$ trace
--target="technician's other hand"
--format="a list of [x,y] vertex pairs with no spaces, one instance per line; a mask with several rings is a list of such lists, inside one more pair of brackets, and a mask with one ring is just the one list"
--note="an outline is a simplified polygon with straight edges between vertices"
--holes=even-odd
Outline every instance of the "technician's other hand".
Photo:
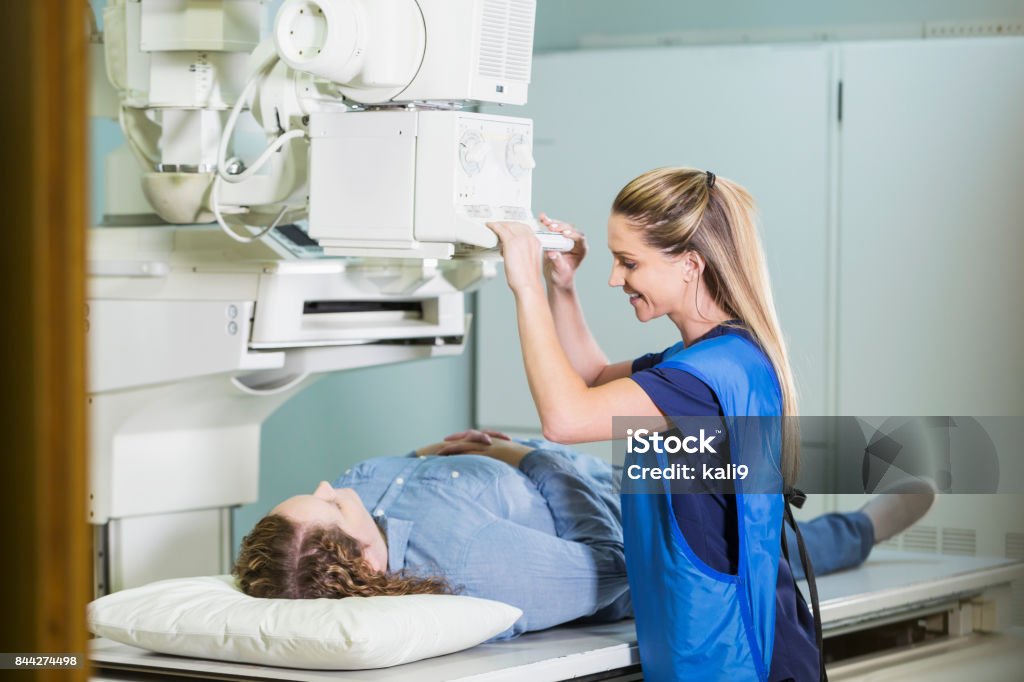
[[544,275],[550,285],[563,290],[572,289],[575,273],[587,253],[588,248],[584,235],[571,224],[549,217],[542,212],[539,216],[539,222],[545,230],[559,233],[575,242],[572,249],[566,252],[550,251],[545,254],[544,263]]
[[515,222],[491,222],[486,224],[498,237],[505,266],[506,280],[511,290],[517,294],[535,287],[541,287],[541,261],[542,247],[533,230],[526,224]]
[[512,440],[509,436],[501,432],[490,430],[482,430],[472,429],[448,435],[443,439],[446,441],[450,441],[467,440],[479,442],[486,445],[491,445],[493,438],[505,440]]

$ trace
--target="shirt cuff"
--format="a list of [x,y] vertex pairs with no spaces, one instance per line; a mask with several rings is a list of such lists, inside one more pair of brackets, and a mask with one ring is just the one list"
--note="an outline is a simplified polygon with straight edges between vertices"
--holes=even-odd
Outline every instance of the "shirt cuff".
[[538,448],[526,454],[521,461],[519,467],[521,471],[536,483],[540,483],[551,474],[560,472],[578,475],[578,471],[562,456],[557,453]]

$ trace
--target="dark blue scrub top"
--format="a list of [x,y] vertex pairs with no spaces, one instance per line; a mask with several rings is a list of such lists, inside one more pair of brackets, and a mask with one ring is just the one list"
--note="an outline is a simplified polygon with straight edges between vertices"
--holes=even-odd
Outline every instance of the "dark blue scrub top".
[[[672,498],[672,505],[679,527],[687,542],[699,558],[717,571],[732,574],[737,573],[739,548],[736,503],[734,495],[709,494],[675,494]],[[789,564],[781,558],[776,593],[776,623],[769,681],[796,680],[800,682],[819,679],[818,656],[812,617],[806,603],[796,592]],[[632,377],[666,416],[710,417],[723,415],[718,399],[707,385],[686,371],[672,368],[658,369],[654,367],[663,360],[664,352],[643,355],[632,362]],[[727,334],[735,334],[753,341],[746,329],[718,326],[696,340],[693,344]],[[729,462],[728,447],[722,447],[720,453],[724,464]],[[795,547],[790,549],[796,561],[798,556]]]

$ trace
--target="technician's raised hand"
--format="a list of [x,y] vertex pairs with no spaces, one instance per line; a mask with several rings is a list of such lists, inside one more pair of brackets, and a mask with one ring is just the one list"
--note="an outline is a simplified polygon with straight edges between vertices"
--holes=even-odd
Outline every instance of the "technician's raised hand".
[[504,262],[506,279],[514,294],[518,294],[533,289],[542,290],[541,273],[542,247],[534,232],[528,225],[517,222],[491,222],[486,224],[498,237]]
[[573,225],[550,217],[543,213],[539,215],[539,222],[545,230],[559,233],[575,242],[571,251],[564,252],[550,251],[545,254],[544,263],[544,275],[550,285],[563,290],[567,290],[572,288],[575,273],[587,252],[587,245],[583,233],[575,229]]

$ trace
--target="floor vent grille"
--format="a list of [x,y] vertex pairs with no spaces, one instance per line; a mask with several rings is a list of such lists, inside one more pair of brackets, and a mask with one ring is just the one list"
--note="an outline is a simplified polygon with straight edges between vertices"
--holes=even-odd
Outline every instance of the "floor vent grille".
[[931,526],[913,526],[902,534],[901,539],[902,549],[908,551],[934,553],[938,553],[939,547],[939,537],[938,528]]
[[977,553],[976,532],[971,529],[953,528],[943,527],[941,530],[941,554],[972,556]]

